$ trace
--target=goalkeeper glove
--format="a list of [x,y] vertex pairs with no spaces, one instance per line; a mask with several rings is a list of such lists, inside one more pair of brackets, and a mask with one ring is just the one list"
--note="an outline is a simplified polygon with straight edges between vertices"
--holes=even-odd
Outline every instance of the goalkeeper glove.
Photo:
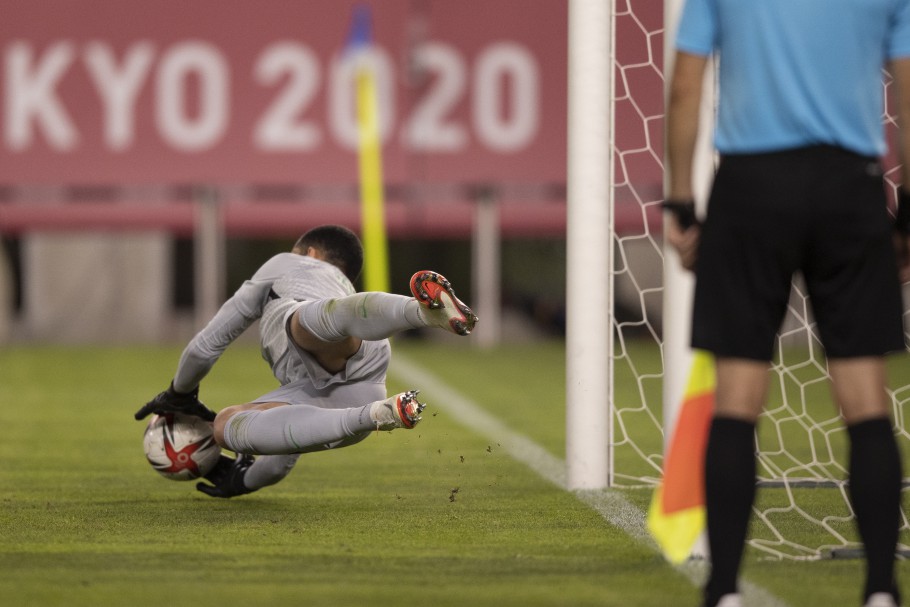
[[696,215],[694,201],[690,200],[674,200],[670,199],[663,202],[661,206],[672,214],[676,220],[679,226],[682,230],[686,230],[691,227],[701,225]]
[[198,400],[198,387],[190,393],[180,393],[174,390],[172,381],[167,390],[163,391],[136,412],[134,416],[136,420],[141,420],[151,414],[179,413],[196,416],[208,421],[214,421],[216,413]]
[[256,459],[251,455],[238,454],[235,460],[222,454],[214,469],[203,477],[212,483],[211,486],[200,481],[196,486],[197,490],[211,497],[222,498],[229,498],[249,493],[255,489],[248,489],[243,482],[247,471]]

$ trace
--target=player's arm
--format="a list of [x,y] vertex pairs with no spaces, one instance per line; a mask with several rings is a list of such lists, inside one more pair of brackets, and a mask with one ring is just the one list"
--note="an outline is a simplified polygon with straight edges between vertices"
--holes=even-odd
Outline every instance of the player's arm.
[[204,405],[198,398],[199,384],[208,373],[226,349],[255,319],[249,319],[238,312],[236,304],[231,297],[221,308],[204,329],[197,333],[185,348],[181,356],[175,376],[166,390],[161,392],[136,412],[135,419],[140,420],[153,413],[179,412],[200,417],[209,421],[214,421],[216,413]]
[[210,421],[214,420],[216,414],[198,400],[199,385],[230,344],[261,316],[263,306],[272,280],[259,280],[255,278],[244,283],[232,297],[226,301],[207,325],[193,337],[182,353],[175,376],[167,390],[163,391],[136,412],[135,419],[140,420],[153,413],[178,412],[199,416]]
[[902,165],[902,184],[898,191],[897,210],[895,220],[900,267],[900,275],[902,282],[910,282],[910,57],[892,60],[889,71],[894,79],[895,87],[895,99],[897,106],[897,116],[899,131],[897,142],[897,152]]
[[248,280],[224,303],[216,314],[209,322],[190,342],[182,353],[174,379],[173,384],[178,391],[188,391],[195,389],[219,359],[226,349],[256,320],[261,316],[271,281],[262,281]]
[[677,52],[671,82],[667,118],[667,152],[669,173],[668,194],[665,207],[670,213],[670,219],[667,223],[666,240],[676,249],[685,268],[691,269],[694,265],[697,248],[699,231],[694,212],[694,197],[692,184],[694,157],[699,125],[703,83],[708,57],[684,52]]

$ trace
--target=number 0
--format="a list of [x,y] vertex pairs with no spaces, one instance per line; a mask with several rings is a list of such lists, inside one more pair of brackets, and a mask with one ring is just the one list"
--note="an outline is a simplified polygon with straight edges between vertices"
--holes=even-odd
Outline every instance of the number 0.
[[539,76],[535,61],[527,49],[517,44],[504,42],[490,46],[477,58],[472,112],[476,134],[481,141],[492,149],[501,152],[513,152],[528,144],[536,134],[539,123]]

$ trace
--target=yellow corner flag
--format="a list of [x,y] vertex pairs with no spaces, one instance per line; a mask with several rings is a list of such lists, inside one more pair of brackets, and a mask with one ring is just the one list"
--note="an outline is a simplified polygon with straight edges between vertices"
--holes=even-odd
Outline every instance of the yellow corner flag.
[[348,45],[348,52],[356,53],[356,108],[359,139],[359,176],[360,180],[362,237],[364,249],[364,291],[389,291],[388,250],[384,215],[383,176],[376,81],[374,71],[367,56],[372,43],[371,13],[368,6],[362,5],[355,9]]
[[713,358],[708,352],[695,350],[689,380],[664,463],[664,476],[653,496],[648,516],[648,528],[670,562],[677,564],[686,560],[705,525],[704,468],[705,450],[713,411],[716,382]]

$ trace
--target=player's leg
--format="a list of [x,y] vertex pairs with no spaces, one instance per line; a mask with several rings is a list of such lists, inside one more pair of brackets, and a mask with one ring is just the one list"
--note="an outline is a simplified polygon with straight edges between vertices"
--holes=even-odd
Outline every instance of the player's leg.
[[309,405],[272,402],[240,405],[223,409],[216,418],[214,426],[215,440],[223,447],[239,453],[272,455],[310,452],[327,448],[374,430],[392,430],[398,428],[412,429],[421,419],[420,414],[426,405],[417,402],[416,391],[410,391],[364,405],[346,408],[330,409]]
[[[212,484],[199,483],[195,486],[198,490],[212,497],[229,498],[253,492],[263,487],[276,483],[289,474],[296,461],[297,455],[265,456],[256,459],[251,455],[238,452],[235,459],[222,455],[216,467],[204,477]],[[223,410],[221,418],[215,416],[214,429],[218,446],[225,447],[223,440],[217,437],[223,435],[223,427],[226,420],[236,412],[255,408],[266,409],[283,403],[259,403],[229,407]],[[258,469],[258,478],[254,479],[252,473],[254,467]]]
[[854,425],[872,419],[883,419],[890,420],[891,410],[891,401],[886,391],[887,379],[886,363],[883,357],[870,356],[854,358],[829,358],[828,367],[831,378],[831,387],[833,396],[848,426]]
[[378,341],[402,331],[422,326],[417,315],[418,304],[411,298],[399,295],[377,292],[364,292],[344,297],[302,302],[288,321],[288,329],[294,344],[314,357],[324,369],[335,374],[344,369],[348,360],[357,353],[363,340]]
[[[262,455],[255,457],[248,455],[241,456],[252,462],[240,479],[242,489],[244,493],[255,491],[276,484],[288,476],[295,466],[301,454],[296,453],[281,455]],[[369,436],[365,433],[323,446],[327,449],[330,448],[334,449],[354,445]]]
[[886,376],[884,359],[877,357],[851,359],[829,359],[829,366],[834,396],[846,421],[850,443],[848,471],[850,481],[848,488],[860,535],[865,548],[867,569],[864,595],[867,599],[875,593],[892,593],[899,603],[895,578],[895,553],[899,535],[902,474],[901,460],[890,417],[891,404],[884,389]]
[[710,577],[705,589],[706,605],[712,606],[720,604],[722,597],[738,593],[737,583],[755,491],[756,472],[754,435],[757,419],[765,402],[768,380],[768,363],[746,359],[718,358],[716,364],[715,414],[710,429],[705,459],[705,479],[707,527],[712,566]]
[[[219,412],[214,423],[215,438],[219,445],[238,453],[236,460],[224,457],[206,479],[213,484],[198,483],[196,489],[213,497],[228,498],[245,494],[276,483],[288,475],[302,453],[346,447],[360,442],[373,430],[389,431],[398,428],[413,428],[421,419],[420,414],[426,405],[418,402],[414,390],[358,407],[335,409],[279,402],[253,403],[228,407]],[[254,459],[253,454],[261,455]]]
[[289,475],[301,454],[288,454],[286,455],[264,455],[256,457],[243,479],[245,486],[252,491],[276,484]]
[[303,302],[295,314],[296,324],[292,324],[292,334],[300,346],[307,347],[313,338],[325,342],[338,342],[350,337],[371,340],[385,339],[399,332],[424,326],[419,317],[417,302],[407,296],[378,292],[363,292],[343,297]]
[[804,273],[821,340],[826,350],[834,400],[846,421],[850,443],[849,465],[849,492],[861,538],[865,545],[867,568],[865,598],[877,593],[896,593],[894,560],[900,520],[901,461],[890,418],[891,403],[886,391],[887,381],[884,353],[904,350],[901,289],[880,165],[876,159],[861,157],[843,150],[827,149],[819,159],[815,206],[822,210],[814,223],[813,238]]
[[375,341],[385,339],[402,331],[427,327],[436,327],[461,335],[469,335],[478,319],[469,307],[456,297],[449,281],[436,272],[423,271],[414,274],[410,282],[413,297],[379,292],[363,292],[344,297],[302,302],[289,320],[288,327],[291,338],[298,347],[311,354],[325,370],[336,373],[344,369],[347,361],[359,350],[362,340]]
[[[301,454],[271,455],[261,455],[256,457],[246,454],[238,454],[236,458],[223,456],[214,470],[204,477],[212,484],[198,483],[197,489],[213,497],[228,498],[246,494],[276,484],[288,476],[295,466]],[[338,448],[355,444],[366,438],[367,433],[324,446],[328,448]]]
[[401,331],[426,327],[437,327],[461,335],[469,334],[478,320],[470,308],[456,297],[450,282],[437,272],[423,271],[415,274],[409,283],[414,297],[378,292],[366,292],[325,300],[303,302],[295,315],[296,323],[291,323],[292,336],[297,344],[308,350],[319,347],[326,342],[341,342],[351,337],[366,340],[378,340],[387,338]]
[[755,491],[755,426],[767,393],[769,362],[772,358],[775,336],[787,309],[793,269],[798,265],[802,218],[793,215],[801,208],[797,185],[767,176],[789,171],[787,160],[771,155],[723,157],[714,182],[707,215],[701,231],[697,262],[692,337],[692,346],[715,354],[717,368],[716,409],[709,434],[705,463],[707,526],[711,555],[711,573],[705,589],[705,607],[739,603],[737,582]]

